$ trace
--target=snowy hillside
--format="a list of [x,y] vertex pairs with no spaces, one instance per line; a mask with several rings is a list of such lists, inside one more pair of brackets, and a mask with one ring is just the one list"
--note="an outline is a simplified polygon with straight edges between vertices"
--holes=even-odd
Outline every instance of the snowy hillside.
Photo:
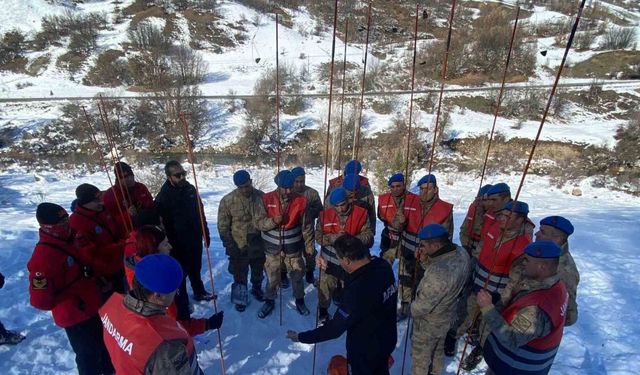
[[[578,197],[550,186],[546,179],[533,177],[526,181],[521,198],[530,204],[532,220],[537,223],[542,217],[553,214],[565,215],[575,224],[576,232],[570,239],[570,247],[581,275],[578,293],[579,319],[575,325],[566,329],[562,344],[551,373],[564,375],[639,374],[634,364],[640,362],[640,333],[635,311],[640,305],[640,266],[636,252],[636,244],[640,238],[636,229],[637,218],[640,213],[640,199],[590,186],[587,181],[582,185],[583,195]],[[37,240],[36,205],[43,200],[56,202],[68,206],[72,199],[75,186],[83,182],[90,182],[104,189],[108,184],[103,174],[85,175],[64,172],[39,174],[36,181],[33,174],[18,168],[0,174],[0,218],[4,224],[0,230],[0,268],[7,278],[6,286],[0,292],[0,320],[9,329],[16,329],[26,334],[28,339],[16,347],[0,346],[0,360],[3,374],[74,374],[73,354],[61,329],[54,326],[49,314],[31,308],[28,299],[28,276],[25,265]],[[217,207],[222,196],[231,190],[232,169],[222,165],[199,172],[198,178],[212,235],[211,249],[219,308],[225,310],[225,321],[221,329],[227,374],[311,374],[313,346],[293,343],[285,338],[286,329],[305,330],[313,328],[312,317],[300,317],[295,311],[290,289],[284,292],[283,327],[278,324],[279,307],[268,319],[260,320],[256,317],[260,304],[254,301],[243,314],[234,310],[229,298],[231,278],[227,271],[227,262],[216,229]],[[463,174],[439,174],[441,197],[453,203],[455,226],[459,226],[478,183],[477,179]],[[220,374],[216,333],[208,333],[195,339],[200,363],[208,374]],[[344,354],[344,336],[338,340],[318,345],[316,374],[323,374],[331,357],[336,354]],[[390,373],[400,374],[406,322],[398,325],[399,342],[393,355],[396,362]],[[518,176],[495,175],[488,178],[488,182],[506,181],[514,187],[520,181]],[[322,189],[322,170],[314,170],[307,180],[311,186]],[[208,316],[212,311],[212,305],[198,302],[195,306],[195,316]],[[317,294],[313,287],[306,286],[306,301],[310,308],[316,308]],[[456,374],[457,360],[447,360],[446,374]],[[208,286],[209,274],[203,267],[203,279]],[[272,171],[254,171],[253,175],[267,175]],[[472,374],[483,374],[484,364]],[[146,175],[152,171],[140,171],[139,175]],[[406,366],[410,366],[410,356],[408,352]],[[374,252],[378,249],[377,237]]]

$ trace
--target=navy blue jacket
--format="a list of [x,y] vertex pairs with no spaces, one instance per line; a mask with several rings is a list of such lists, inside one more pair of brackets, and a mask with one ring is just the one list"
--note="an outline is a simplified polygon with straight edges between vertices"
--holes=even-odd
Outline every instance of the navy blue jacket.
[[348,276],[341,306],[326,324],[313,330],[299,333],[298,338],[301,343],[317,343],[337,338],[347,331],[346,345],[350,374],[357,375],[388,374],[388,359],[396,346],[397,338],[396,315],[397,293],[393,271],[387,262],[379,258],[373,257],[371,262],[360,268]]

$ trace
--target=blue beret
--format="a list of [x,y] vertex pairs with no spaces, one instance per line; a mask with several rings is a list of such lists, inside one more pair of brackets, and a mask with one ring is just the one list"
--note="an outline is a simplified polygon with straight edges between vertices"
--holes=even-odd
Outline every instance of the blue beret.
[[479,191],[478,193],[478,197],[481,197],[485,195],[493,186],[494,185],[487,184],[483,186],[482,186]]
[[329,199],[330,203],[334,206],[346,201],[347,197],[347,192],[346,188],[338,187],[331,192]]
[[135,266],[135,277],[142,286],[155,293],[168,294],[178,289],[183,279],[183,273],[180,264],[171,256],[163,254],[151,254],[142,258]]
[[245,170],[237,170],[233,175],[233,181],[236,186],[238,186],[246,184],[250,179],[250,173]]
[[431,174],[428,174],[424,176],[418,181],[417,186],[419,187],[423,184],[428,183],[432,183],[435,185],[437,185],[437,180],[435,175]]
[[343,185],[343,187],[348,190],[356,190],[360,188],[360,176],[356,174],[348,174],[344,176]]
[[568,235],[570,235],[574,232],[574,228],[570,221],[564,217],[558,216],[550,216],[541,220],[540,225],[546,225],[551,226],[563,232]]
[[492,195],[506,192],[510,193],[510,187],[505,183],[498,183],[489,188],[486,193],[488,196]]
[[545,240],[539,240],[541,241],[536,241],[530,244],[524,249],[524,253],[530,256],[537,258],[558,258],[561,253],[561,248],[555,243],[551,241]]
[[439,224],[430,224],[420,229],[418,236],[420,240],[425,240],[437,238],[444,237],[449,235],[447,230],[443,226]]
[[396,173],[389,178],[388,182],[388,186],[395,182],[404,182],[404,175],[401,173]]
[[519,201],[515,202],[515,209],[514,206],[514,201],[509,201],[503,208],[503,210],[507,210],[512,211],[519,214],[526,215],[529,213],[529,207],[527,203]]
[[304,168],[299,166],[292,168],[291,170],[292,175],[293,173],[294,178],[305,175],[306,174]]
[[292,188],[294,184],[294,179],[295,179],[291,171],[287,170],[282,170],[275,176],[274,181],[277,186],[281,188]]
[[351,160],[345,165],[344,172],[346,174],[359,174],[362,170],[362,166],[359,160]]

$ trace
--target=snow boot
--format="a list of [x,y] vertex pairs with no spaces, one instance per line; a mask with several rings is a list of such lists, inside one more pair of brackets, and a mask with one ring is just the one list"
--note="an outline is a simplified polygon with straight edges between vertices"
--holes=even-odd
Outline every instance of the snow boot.
[[241,312],[245,311],[247,306],[242,304],[235,304],[234,307],[235,305],[235,310],[239,312]]
[[15,345],[19,343],[25,339],[26,337],[16,332],[10,331],[5,331],[2,333],[0,333],[0,345]]
[[286,271],[282,272],[281,273],[281,288],[284,289],[288,289],[290,286],[290,281],[286,272]]
[[263,305],[258,314],[259,319],[263,319],[270,315],[273,311],[275,307],[275,301],[273,300],[265,300],[264,304]]
[[461,367],[466,371],[471,371],[475,369],[479,365],[483,358],[483,353],[482,349],[479,345],[474,347],[474,348],[465,359]]
[[315,281],[314,272],[313,270],[308,270],[305,274],[305,281],[309,284],[314,284]]
[[306,307],[305,303],[304,298],[298,298],[300,299],[296,299],[295,302],[296,309],[300,315],[306,316],[310,314],[310,312],[308,308]]
[[323,325],[329,320],[329,316],[328,309],[320,307],[319,309],[318,324],[319,325]]
[[410,304],[407,302],[401,302],[401,306],[397,313],[397,322],[403,321],[403,320],[407,319],[410,313]]
[[445,356],[449,357],[453,357],[455,353],[456,349],[456,342],[457,344],[456,334],[455,330],[450,329],[447,333],[444,344],[444,350]]
[[234,282],[231,287],[231,302],[235,305],[235,309],[240,312],[244,311],[249,303],[248,298],[247,288],[246,284],[242,283],[236,283]]
[[250,294],[258,301],[260,302],[264,302],[264,294],[262,290],[261,285],[257,284],[253,284],[252,287]]
[[216,298],[217,297],[213,294],[209,293],[205,290],[202,291],[198,293],[194,293],[194,300],[199,301],[210,301]]

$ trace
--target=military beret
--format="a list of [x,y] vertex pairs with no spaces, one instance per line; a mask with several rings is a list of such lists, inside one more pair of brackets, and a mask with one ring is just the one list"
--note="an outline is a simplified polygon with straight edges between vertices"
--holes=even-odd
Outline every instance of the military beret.
[[[519,214],[526,215],[529,213],[529,207],[527,203],[519,201],[516,202],[514,201],[510,201],[504,206],[502,210],[508,210]],[[515,209],[514,207],[514,203],[515,202]]]
[[101,196],[101,192],[96,186],[86,183],[80,185],[76,188],[75,192],[77,199],[77,204],[81,206],[86,204],[95,200]]
[[299,166],[298,166],[291,169],[291,173],[293,174],[294,178],[296,178],[300,176],[304,176],[306,174],[304,168]]
[[540,225],[546,225],[551,226],[563,232],[568,235],[570,235],[574,232],[574,228],[571,222],[567,219],[563,217],[559,216],[550,216],[541,220]]
[[437,238],[444,237],[449,235],[447,230],[443,226],[439,224],[430,224],[420,229],[418,236],[420,240],[425,240]]
[[142,286],[155,293],[168,294],[178,289],[183,279],[183,273],[180,264],[171,256],[164,254],[152,254],[144,257],[135,265],[135,277]]
[[487,192],[491,189],[493,185],[487,184],[483,186],[482,186],[479,191],[477,196],[480,197],[481,197],[487,194]]
[[295,178],[291,172],[292,171],[286,170],[282,170],[275,176],[274,180],[275,184],[280,188],[292,188],[294,183]]
[[329,199],[330,203],[334,206],[346,201],[347,197],[347,192],[346,188],[338,187],[331,192]]
[[510,187],[505,183],[498,183],[489,188],[486,193],[488,196],[505,192],[510,193]]
[[53,225],[57,224],[65,218],[68,217],[67,211],[62,207],[56,204],[47,202],[43,202],[38,205],[36,211],[36,218],[39,224],[44,225]]
[[431,174],[428,174],[424,176],[418,181],[417,186],[419,187],[423,184],[428,183],[432,183],[435,185],[437,185],[437,180],[435,175]]
[[359,174],[362,170],[362,166],[359,160],[350,160],[345,166],[344,171],[345,175],[348,174]]
[[388,186],[395,182],[404,182],[404,175],[401,173],[396,173],[389,178],[388,182]]
[[360,176],[356,174],[348,174],[344,176],[343,185],[343,187],[348,190],[356,190],[360,188]]
[[540,240],[534,242],[530,244],[524,249],[524,253],[532,257],[539,258],[558,258],[561,253],[561,248],[555,243],[551,241],[545,240]]
[[248,171],[244,170],[237,170],[233,175],[233,181],[236,186],[244,185],[245,184],[250,180],[250,175]]

